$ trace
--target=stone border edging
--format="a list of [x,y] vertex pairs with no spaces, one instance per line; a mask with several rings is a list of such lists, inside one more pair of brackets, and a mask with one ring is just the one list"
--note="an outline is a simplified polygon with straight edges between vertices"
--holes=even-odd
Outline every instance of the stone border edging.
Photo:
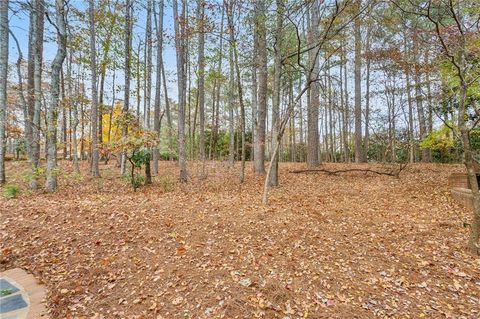
[[32,319],[48,319],[47,310],[44,303],[44,299],[46,295],[46,291],[44,287],[38,283],[38,281],[34,276],[19,268],[13,268],[0,273],[0,277],[8,279],[9,282],[16,284],[23,296],[27,298],[28,307],[7,313],[1,314],[1,317],[5,316],[8,317],[13,315],[17,315],[21,318]]

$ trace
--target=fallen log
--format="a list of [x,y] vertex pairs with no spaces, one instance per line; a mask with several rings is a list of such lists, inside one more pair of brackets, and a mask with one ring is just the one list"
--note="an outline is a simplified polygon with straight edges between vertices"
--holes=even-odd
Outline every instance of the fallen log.
[[342,173],[354,172],[373,173],[379,175],[384,175],[396,177],[398,178],[401,171],[403,171],[407,165],[408,164],[400,164],[400,167],[396,170],[383,171],[379,171],[371,169],[363,169],[359,168],[345,169],[338,170],[318,169],[312,169],[294,170],[289,172],[292,173],[297,174],[302,173],[326,173],[329,175],[334,175]]

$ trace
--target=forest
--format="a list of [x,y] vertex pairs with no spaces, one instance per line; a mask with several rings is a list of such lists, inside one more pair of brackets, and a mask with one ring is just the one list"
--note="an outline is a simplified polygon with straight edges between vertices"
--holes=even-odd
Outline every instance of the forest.
[[[38,304],[46,318],[480,318],[480,0],[0,0],[0,277],[4,286],[11,270],[19,268],[34,277],[45,296]],[[34,318],[36,304],[28,289],[0,286],[0,316]],[[19,295],[26,307],[17,309],[9,300]]]

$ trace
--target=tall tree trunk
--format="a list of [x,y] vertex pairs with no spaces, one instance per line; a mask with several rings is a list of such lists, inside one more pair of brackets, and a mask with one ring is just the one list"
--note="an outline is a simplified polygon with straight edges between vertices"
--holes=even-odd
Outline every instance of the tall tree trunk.
[[178,144],[179,170],[180,168],[179,177],[182,183],[187,182],[188,178],[186,160],[185,137],[185,119],[186,97],[186,85],[185,52],[185,39],[186,35],[185,16],[185,0],[183,0],[182,11],[182,15],[179,17],[178,10],[177,0],[173,0],[173,8],[174,22],[177,65],[178,104]]
[[[275,156],[278,156],[279,147],[280,145],[280,141],[284,134],[287,122],[291,115],[293,111],[295,106],[307,91],[310,87],[312,83],[312,75],[307,73],[307,81],[305,85],[293,101],[293,102],[286,107],[285,116],[281,121],[279,125],[278,136],[277,134],[278,141],[275,145],[275,149],[273,149],[271,159],[270,157],[270,162],[264,182],[263,189],[262,202],[264,205],[268,204],[268,197],[269,183],[272,167],[272,163]],[[308,73],[312,73],[311,71]]]
[[238,53],[236,41],[234,36],[233,13],[232,9],[232,16],[228,18],[230,18],[230,29],[232,44],[233,45],[234,61],[236,73],[237,86],[239,98],[240,110],[241,137],[241,163],[240,178],[240,182],[243,183],[245,179],[245,171],[246,149],[246,129],[245,112],[245,108],[243,98],[243,90],[241,80],[241,76],[238,59]]
[[198,28],[199,35],[198,38],[198,96],[199,118],[199,137],[200,159],[202,163],[202,177],[205,173],[205,116],[205,112],[204,108],[205,104],[205,59],[204,54],[205,46],[204,15],[204,9],[205,5],[204,0],[197,0],[197,20],[199,25]]
[[[406,82],[407,99],[408,107],[408,129],[409,151],[409,162],[412,163],[415,161],[415,152],[414,133],[414,129],[413,106],[413,101],[411,91],[411,79],[410,81],[411,72],[410,63],[407,63],[405,70]],[[404,32],[404,50],[407,56],[407,61],[409,60],[410,54],[410,49],[409,51],[406,35]]]
[[[309,61],[309,67],[314,71],[309,73],[311,77],[308,81],[314,81],[309,88],[309,92],[308,97],[309,101],[307,113],[307,165],[310,167],[318,166],[320,162],[319,157],[319,129],[318,125],[319,117],[319,106],[320,102],[319,98],[319,83],[316,81],[319,77],[319,62],[317,58],[319,53],[318,48],[309,51],[308,55]],[[310,46],[317,40],[318,36],[319,19],[318,8],[318,2],[315,0],[312,10],[307,16],[307,24],[308,28],[307,35],[307,42]]]
[[[419,57],[418,50],[418,34],[414,33],[413,38],[413,49],[414,67],[414,71],[413,78],[414,76],[415,95],[415,99],[417,108],[419,125],[420,137],[421,140],[427,137],[427,130],[426,123],[425,114],[423,106],[423,99],[421,89],[421,74]],[[430,161],[428,149],[422,149],[422,162],[428,162]]]
[[[284,3],[283,0],[276,0],[276,17],[275,36],[274,59],[274,75],[273,92],[272,115],[272,148],[276,150],[276,143],[279,143],[278,135],[280,116],[280,107],[281,85],[282,61],[283,28]],[[272,154],[273,158],[269,182],[270,186],[278,186],[278,155]]]
[[344,63],[343,65],[344,69],[343,76],[344,94],[345,94],[344,98],[345,100],[343,112],[344,113],[343,130],[343,142],[345,158],[345,162],[350,162],[350,158],[349,135],[350,109],[349,102],[348,85],[347,68],[348,58],[346,54],[346,47],[342,51]]
[[145,84],[146,90],[145,88],[144,107],[144,120],[146,128],[150,128],[150,118],[151,98],[152,76],[152,14],[152,8],[153,4],[152,0],[147,0],[147,14],[145,43],[146,47],[146,61],[145,70],[146,68]]
[[62,146],[63,148],[62,157],[64,160],[67,159],[68,154],[67,151],[67,113],[69,109],[66,103],[65,90],[65,78],[64,73],[62,67],[61,74],[61,96],[62,118],[62,122],[61,126],[62,134]]
[[[158,2],[158,8],[159,12],[158,17],[155,10],[155,6],[153,7],[155,20],[156,35],[157,39],[156,74],[155,101],[154,102],[154,130],[160,137],[160,125],[161,91],[161,82],[163,58],[163,23],[164,5],[163,0]],[[158,145],[153,148],[153,174],[157,176],[159,172],[158,163],[159,157],[160,157]],[[168,119],[170,115],[168,112],[167,119]],[[171,124],[169,121],[169,128]]]
[[[291,159],[289,159],[293,162],[297,162],[297,156],[296,135],[296,125],[295,121],[296,117],[295,111],[291,116],[290,122],[291,126],[291,144],[290,142],[291,150]],[[294,95],[294,78],[291,77],[289,80],[288,101],[288,105],[292,103],[293,103]]]
[[34,106],[35,93],[34,90],[34,80],[35,58],[36,36],[35,27],[36,29],[36,18],[35,1],[33,1],[29,13],[29,37],[27,57],[28,61],[27,68],[27,107],[24,111],[25,139],[27,157],[31,167],[33,164],[33,154],[34,140],[32,128],[33,124]]
[[[365,96],[365,121],[364,152],[363,156],[365,161],[368,161],[369,144],[370,132],[369,134],[370,116],[370,76],[371,62],[371,58],[368,56],[366,59],[366,81],[365,85],[366,89]],[[367,32],[366,39],[366,43],[365,52],[369,52],[371,48],[372,26],[369,26]]]
[[40,160],[40,127],[41,117],[42,95],[42,77],[43,55],[44,18],[45,7],[44,0],[36,0],[34,9],[35,13],[34,42],[33,54],[34,62],[33,80],[34,88],[34,105],[32,115],[32,144],[31,148],[32,154],[30,159],[31,163],[31,178],[28,186],[32,189],[38,189],[38,167]]
[[220,26],[219,54],[218,63],[216,67],[216,75],[214,79],[212,95],[212,129],[210,143],[210,152],[212,160],[216,157],[216,149],[218,137],[218,124],[220,103],[220,99],[221,85],[217,75],[221,74],[223,58],[223,42],[224,24],[225,6],[222,6],[222,12]]
[[[168,138],[168,142],[169,148],[170,159],[172,159],[173,145],[173,137],[172,139],[173,131],[173,126],[171,116],[170,103],[168,95],[168,91],[166,78],[164,64],[163,59],[162,57],[161,65],[162,79],[164,91],[165,105],[165,112],[167,115],[168,135],[167,133]],[[163,36],[162,34],[162,38],[163,40]]]
[[[74,170],[78,175],[80,172],[78,153],[77,130],[79,122],[78,111],[78,99],[80,95],[79,90],[79,81],[76,82],[75,89],[75,97],[76,98],[72,99],[72,95],[71,93],[69,99],[71,108],[73,112],[72,129],[72,155]],[[69,60],[69,64],[71,65],[73,57],[72,51],[70,51]],[[70,65],[69,76],[69,86],[71,86],[72,79],[71,78],[71,67]],[[69,92],[72,93],[71,90],[69,87]]]
[[[85,90],[85,86],[80,84],[80,83],[84,83],[84,81],[85,77],[83,67],[81,73],[80,81],[78,81],[78,86],[82,85],[81,86],[81,90],[80,109],[80,125],[81,123],[80,132],[80,160],[85,160],[85,110],[84,99],[86,95]],[[80,55],[80,61],[82,57],[82,56],[81,52]]]
[[97,80],[96,48],[95,18],[94,11],[94,0],[89,0],[89,19],[90,41],[90,60],[91,78],[92,100],[91,122],[92,132],[91,136],[92,140],[92,152],[91,173],[93,177],[100,177],[99,166],[98,133],[98,113]]
[[0,184],[6,183],[5,164],[6,138],[6,121],[7,87],[8,59],[9,32],[8,19],[8,7],[9,1],[5,0],[0,2]]
[[[299,137],[301,148],[300,147],[299,161],[304,163],[305,159],[305,150],[304,131],[304,127],[303,123],[304,123],[302,98],[301,100],[300,98],[298,105],[299,111]],[[302,77],[300,74],[300,77],[298,81],[298,92],[300,92],[302,88]]]
[[[251,72],[252,72],[251,101],[252,107],[251,105],[252,111],[252,129],[251,127],[252,135],[252,144],[255,148],[257,137],[257,132],[256,128],[258,124],[257,118],[258,96],[257,68],[258,41],[258,35],[255,31],[255,21],[253,24],[253,47],[251,59],[251,63],[252,67]],[[255,157],[255,153],[253,150],[251,153],[251,159],[253,162],[253,168],[255,171],[255,163],[254,161]]]
[[[229,77],[228,100],[228,108],[229,120],[228,124],[229,130],[229,160],[228,162],[230,167],[233,167],[235,158],[235,143],[234,120],[234,96],[235,84],[234,63],[233,48],[234,36],[232,30],[230,30],[229,57]],[[233,14],[233,4],[230,0],[227,5],[228,5],[228,10],[227,14],[228,24],[229,29],[233,28],[232,16]]]
[[140,58],[142,43],[140,42],[139,41],[136,56],[137,54],[136,65],[136,88],[135,92],[136,96],[136,105],[137,103],[136,110],[137,120],[140,125],[141,116],[140,114],[141,94],[141,89],[140,91],[141,85],[141,70],[140,66],[141,66]]
[[[105,106],[104,99],[104,93],[107,68],[110,60],[109,56],[115,24],[117,23],[117,15],[114,14],[111,19],[106,36],[106,37],[102,46],[102,60],[100,64],[100,85],[98,97],[98,109],[97,113],[98,117],[98,140],[100,145],[104,144],[103,143],[103,114]],[[114,10],[118,3],[118,0],[115,0],[113,6]]]
[[355,87],[355,155],[355,162],[358,163],[364,162],[363,150],[362,141],[362,119],[361,96],[361,69],[362,65],[361,48],[361,19],[359,15],[361,11],[361,0],[356,0],[355,7],[356,5],[356,12],[358,16],[355,18],[354,25],[355,51],[354,65]]
[[256,64],[258,68],[258,98],[257,115],[256,138],[254,148],[254,172],[259,175],[265,174],[265,140],[267,104],[267,82],[268,78],[267,61],[266,23],[266,10],[264,1],[256,1],[254,10],[255,18],[255,32],[258,43],[257,60]]
[[[17,48],[18,56],[16,65],[18,81],[18,91],[24,117],[25,129],[26,130],[27,123],[29,118],[27,101],[25,97],[23,85],[23,78],[22,71],[23,55],[21,49],[20,44],[17,38],[14,33],[10,30],[8,30],[15,42]],[[28,140],[26,137],[26,144],[28,144]],[[17,149],[17,160],[19,156]],[[4,78],[6,79],[6,77],[1,77]],[[8,60],[8,55],[7,58]],[[3,68],[2,71],[3,73]]]
[[47,137],[47,155],[46,178],[45,187],[48,192],[52,192],[56,190],[57,186],[57,135],[58,109],[60,90],[60,80],[63,62],[66,56],[66,46],[67,38],[65,16],[66,16],[64,0],[55,0],[56,14],[57,44],[58,45],[57,52],[52,64],[51,81],[50,88],[51,92],[50,105],[48,109],[47,130],[46,139]]
[[[428,67],[425,73],[425,78],[427,90],[427,114],[426,125],[427,135],[431,133],[433,128],[433,100],[431,90],[430,72]],[[433,161],[432,160],[432,149],[430,148],[426,148],[426,154],[429,162]],[[424,64],[428,66],[430,61],[429,60],[429,51],[428,47],[425,51],[425,62]]]
[[114,69],[112,79],[112,102],[111,107],[109,113],[109,119],[107,135],[107,141],[109,144],[111,140],[111,136],[112,126],[113,116],[115,109],[116,88],[115,85],[116,76],[116,72]]
[[331,65],[330,58],[326,56],[327,64],[327,77],[326,82],[327,90],[327,97],[328,103],[326,103],[326,107],[328,107],[329,128],[330,132],[329,137],[329,146],[330,160],[335,163],[335,148],[334,139],[335,131],[334,127],[335,123],[333,113],[333,105],[331,76],[330,71]]
[[[124,103],[122,111],[122,115],[126,116],[129,111],[130,95],[131,62],[132,40],[132,23],[131,19],[132,11],[132,5],[131,0],[126,0],[126,6],[125,33],[125,68],[124,75],[125,79],[124,98]],[[121,155],[121,163],[120,161],[121,175],[125,174],[126,168],[126,153],[124,149]],[[128,127],[125,123],[122,127],[122,138],[126,138],[128,131]]]
[[[477,173],[475,166],[479,164],[474,160],[474,151],[472,148],[470,137],[470,130],[467,126],[468,111],[467,110],[467,98],[468,86],[466,77],[466,73],[469,67],[466,62],[466,45],[465,32],[463,29],[460,35],[458,58],[456,61],[457,74],[460,81],[460,85],[458,97],[458,126],[464,150],[464,162],[467,172],[468,180],[472,191],[473,203],[473,213],[472,224],[470,228],[470,234],[468,243],[468,247],[471,252],[477,255],[480,255],[480,196],[479,185],[477,177]],[[463,26],[463,18],[460,12],[459,15],[460,26]]]

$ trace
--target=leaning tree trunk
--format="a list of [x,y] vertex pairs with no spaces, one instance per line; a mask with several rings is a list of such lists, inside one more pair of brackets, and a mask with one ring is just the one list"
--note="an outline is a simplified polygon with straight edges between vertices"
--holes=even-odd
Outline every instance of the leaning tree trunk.
[[47,118],[47,155],[46,178],[45,187],[47,192],[52,192],[56,190],[57,186],[57,145],[56,147],[57,139],[58,105],[59,104],[60,84],[60,77],[61,75],[63,62],[66,56],[66,44],[67,38],[65,16],[65,5],[63,0],[56,0],[55,4],[56,10],[57,44],[58,43],[57,53],[52,63],[51,82],[50,86],[51,92],[51,98]]
[[6,139],[6,114],[7,92],[7,83],[8,61],[8,42],[9,38],[8,15],[8,0],[3,0],[0,4],[0,184],[4,184],[6,182],[5,171],[5,153],[6,147],[5,143]]

